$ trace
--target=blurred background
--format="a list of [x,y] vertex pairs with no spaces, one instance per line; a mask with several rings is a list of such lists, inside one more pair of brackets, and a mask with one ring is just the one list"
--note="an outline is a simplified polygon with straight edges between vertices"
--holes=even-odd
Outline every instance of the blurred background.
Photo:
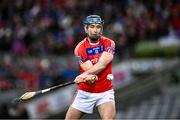
[[[96,14],[100,15],[105,21],[104,28],[104,36],[108,37],[114,40],[116,44],[116,52],[113,64],[113,73],[115,77],[113,82],[116,93],[116,100],[117,114],[116,119],[173,119],[180,118],[180,51],[180,8],[178,0],[1,0],[0,3],[0,90],[0,118],[5,119],[18,118],[27,119],[42,118],[40,119],[51,118],[64,118],[65,113],[70,104],[77,86],[73,85],[56,90],[19,104],[13,105],[10,101],[28,91],[35,91],[71,81],[79,74],[77,62],[75,61],[73,53],[75,46],[86,36],[83,30],[83,20],[87,15]],[[91,115],[85,115],[83,119],[98,119],[99,115],[95,108],[95,113]]]

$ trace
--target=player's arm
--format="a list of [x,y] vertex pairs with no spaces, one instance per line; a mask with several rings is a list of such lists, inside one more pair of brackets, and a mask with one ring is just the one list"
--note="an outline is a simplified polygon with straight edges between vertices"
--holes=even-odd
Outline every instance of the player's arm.
[[109,63],[113,60],[113,54],[109,53],[105,51],[105,52],[102,53],[101,57],[100,57],[98,62],[93,66],[89,69],[84,72],[84,74],[98,74],[99,73],[106,68]]
[[105,52],[102,53],[101,57],[100,57],[98,62],[94,65],[88,69],[83,73],[76,77],[75,82],[79,83],[79,82],[83,81],[81,82],[86,82],[86,79],[85,79],[87,75],[92,75],[100,73],[100,72],[106,68],[108,64],[112,61],[113,57],[113,54],[110,53],[105,51]]
[[89,60],[84,63],[79,63],[81,67],[84,71],[86,71],[93,67],[93,65],[91,61]]
[[106,47],[105,45],[105,51],[104,51],[99,59],[99,61],[94,65],[90,62],[92,61],[87,62],[89,61],[83,62],[79,62],[81,67],[85,72],[82,74],[76,77],[78,79],[75,79],[75,83],[77,81],[78,84],[79,82],[80,81],[86,78],[87,75],[92,74],[97,74],[104,70],[111,61],[112,61],[114,52],[115,45],[114,42],[109,42],[108,42]]
[[86,72],[90,74],[96,74],[100,72],[104,69],[106,68],[106,67],[109,63],[110,62],[112,61],[113,57],[113,55],[112,54],[107,52],[103,52],[103,53],[99,59],[99,62],[94,65],[95,67],[96,68],[92,68],[95,70],[90,70],[93,66],[92,62],[89,60],[84,63],[79,63],[82,69]]
[[[90,70],[88,69],[92,68],[93,65],[91,61],[88,59],[86,54],[84,50],[80,49],[75,49],[75,53],[74,51],[76,59],[78,62],[82,70],[85,71]],[[88,76],[83,76],[83,77],[79,75],[75,78],[74,82],[75,81],[77,83],[86,82],[86,79],[84,79]]]
[[107,41],[104,43],[105,51],[104,51],[99,59],[99,61],[89,69],[85,71],[82,75],[82,76],[88,74],[97,74],[104,70],[107,66],[113,59],[114,52],[115,48],[115,44],[114,41],[110,40],[108,41]]
[[[93,66],[92,62],[89,60],[83,63],[80,61],[79,63],[81,68],[85,71],[86,71],[92,68]],[[87,75],[82,76],[82,74],[78,76],[77,76],[74,81],[77,83],[84,82],[88,82],[87,79],[84,78],[87,78]],[[92,83],[95,82],[94,79]],[[90,75],[89,73],[88,75]],[[91,83],[91,80],[90,81]]]

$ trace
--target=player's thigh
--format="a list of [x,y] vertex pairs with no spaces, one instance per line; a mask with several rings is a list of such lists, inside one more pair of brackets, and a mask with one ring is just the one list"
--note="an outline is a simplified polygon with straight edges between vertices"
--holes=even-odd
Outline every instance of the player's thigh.
[[98,111],[102,119],[115,119],[116,113],[115,102],[111,101],[107,102],[106,102],[102,104],[97,106],[98,107]]
[[72,107],[69,107],[68,111],[67,111],[65,119],[67,120],[72,119],[80,119],[84,114],[84,113]]

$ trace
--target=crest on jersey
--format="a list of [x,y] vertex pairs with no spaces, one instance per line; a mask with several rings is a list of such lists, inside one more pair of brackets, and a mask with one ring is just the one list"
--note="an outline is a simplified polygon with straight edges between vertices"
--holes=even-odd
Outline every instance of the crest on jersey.
[[113,54],[115,53],[115,48],[110,46],[108,47],[107,47],[106,51]]

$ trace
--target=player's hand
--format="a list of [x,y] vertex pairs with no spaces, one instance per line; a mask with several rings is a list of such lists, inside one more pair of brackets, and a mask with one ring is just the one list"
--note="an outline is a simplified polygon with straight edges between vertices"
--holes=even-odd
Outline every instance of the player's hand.
[[74,81],[76,82],[74,83],[80,83],[85,82],[89,83],[93,83],[99,78],[95,75],[90,75],[89,73],[89,75],[85,73],[84,75],[84,73],[76,77]]
[[85,82],[85,79],[80,76],[77,76],[74,81],[74,82],[78,84],[79,83]]
[[86,82],[85,77],[86,79],[87,73],[86,74],[85,72],[81,74],[76,77],[74,81],[76,83]]
[[88,75],[85,79],[86,82],[90,84],[95,83],[98,79],[97,75]]

